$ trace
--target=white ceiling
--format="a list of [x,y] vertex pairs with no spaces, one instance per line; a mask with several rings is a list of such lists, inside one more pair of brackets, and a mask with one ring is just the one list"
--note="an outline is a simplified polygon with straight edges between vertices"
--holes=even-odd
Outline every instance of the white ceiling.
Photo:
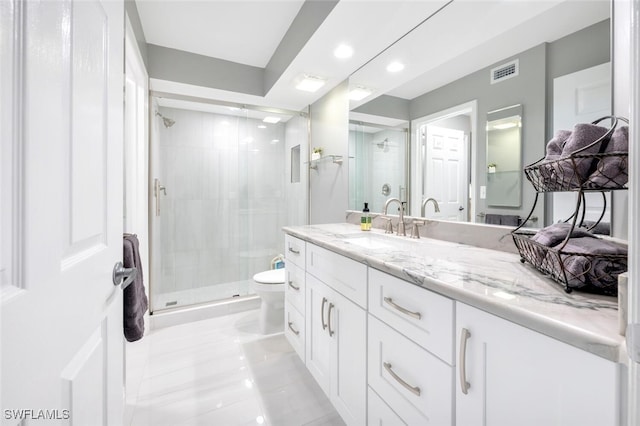
[[[505,58],[544,42],[549,42],[609,17],[609,0],[430,0],[341,0],[289,65],[266,96],[262,97],[160,80],[151,79],[151,90],[239,103],[300,110],[313,103],[345,79],[376,89],[374,94],[360,102],[351,102],[350,108],[354,108],[384,93],[411,99]],[[136,0],[146,39],[150,43],[259,67],[266,65],[303,4],[302,0],[201,0],[197,1],[173,0]],[[313,94],[294,89],[294,82],[303,72],[327,78],[325,87]],[[332,53],[339,43],[349,43],[355,50],[353,58],[337,60]],[[384,70],[389,61],[401,59],[407,67],[402,72],[391,74]]]
[[258,67],[265,67],[305,0],[289,0],[285,1],[263,0],[210,1],[202,0],[193,1],[157,0],[136,0],[137,6],[146,40],[148,43]]

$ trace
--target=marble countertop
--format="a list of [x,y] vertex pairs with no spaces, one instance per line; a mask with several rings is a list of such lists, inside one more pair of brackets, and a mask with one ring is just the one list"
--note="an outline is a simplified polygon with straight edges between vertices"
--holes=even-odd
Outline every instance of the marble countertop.
[[595,295],[575,291],[570,294],[565,293],[562,286],[545,277],[530,265],[521,263],[520,255],[428,238],[413,239],[386,234],[378,229],[363,233],[357,225],[342,223],[288,227],[282,228],[286,233],[325,248],[412,283],[456,300],[465,303],[612,361],[626,363],[627,358],[624,337],[618,334],[618,300],[614,297]]

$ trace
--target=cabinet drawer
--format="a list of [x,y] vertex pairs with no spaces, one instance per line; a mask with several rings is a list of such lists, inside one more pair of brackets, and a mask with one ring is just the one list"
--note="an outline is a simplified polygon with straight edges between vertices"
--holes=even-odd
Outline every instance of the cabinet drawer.
[[366,309],[367,293],[367,266],[343,256],[317,246],[308,243],[307,248],[306,272],[311,274],[361,307]]
[[285,236],[285,255],[287,263],[292,263],[302,268],[306,267],[305,266],[305,249],[306,245],[305,241],[287,234]]
[[371,388],[368,388],[368,420],[367,424],[373,426],[393,426],[406,424]]
[[305,273],[303,269],[293,264],[286,264],[285,291],[285,298],[287,302],[292,304],[296,309],[302,313],[305,311]]
[[368,384],[387,404],[394,412],[399,414],[404,422],[411,425],[451,425],[453,420],[453,368],[437,358],[416,344],[369,314],[368,351]]
[[418,344],[449,364],[453,366],[454,336],[454,301],[425,289],[374,269],[369,268],[369,312]]
[[285,335],[287,339],[304,363],[305,357],[305,320],[301,313],[289,303],[285,302]]

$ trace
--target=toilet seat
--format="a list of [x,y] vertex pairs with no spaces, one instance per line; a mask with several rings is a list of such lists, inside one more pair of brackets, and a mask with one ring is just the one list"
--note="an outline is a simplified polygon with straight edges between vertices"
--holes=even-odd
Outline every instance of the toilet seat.
[[269,270],[258,273],[253,276],[253,281],[260,284],[284,284],[285,280],[285,269],[277,269]]

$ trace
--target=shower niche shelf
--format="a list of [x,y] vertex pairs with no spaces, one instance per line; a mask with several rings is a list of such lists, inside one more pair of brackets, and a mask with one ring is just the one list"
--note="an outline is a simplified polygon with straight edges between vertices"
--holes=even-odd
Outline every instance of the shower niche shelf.
[[310,170],[311,169],[317,170],[318,166],[318,163],[328,161],[326,160],[330,160],[335,164],[342,165],[343,161],[343,156],[341,155],[327,155],[315,160],[311,160],[309,163]]

